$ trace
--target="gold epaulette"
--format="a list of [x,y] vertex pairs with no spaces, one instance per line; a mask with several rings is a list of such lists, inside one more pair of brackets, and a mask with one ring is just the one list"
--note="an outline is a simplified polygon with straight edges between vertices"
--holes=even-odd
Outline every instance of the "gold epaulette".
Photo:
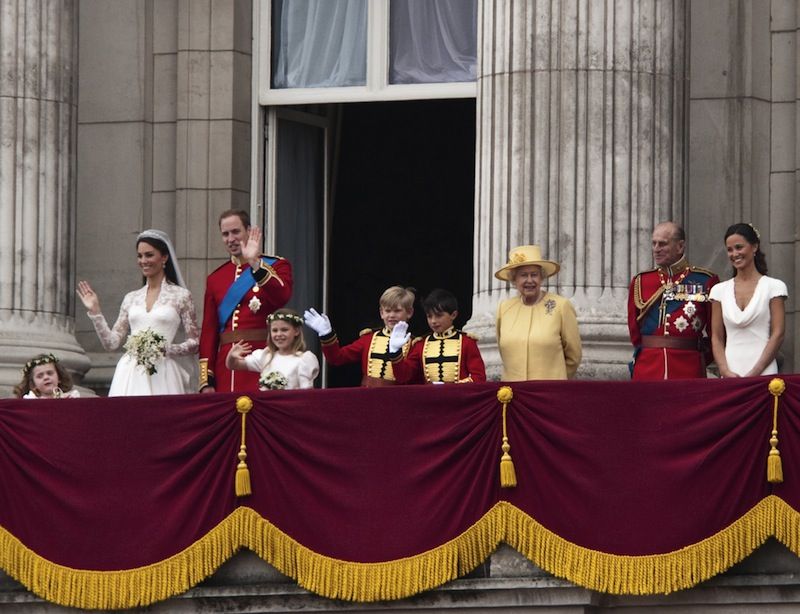
[[412,346],[421,341],[423,341],[424,338],[420,336],[410,339],[412,340],[410,342],[411,346]]
[[477,342],[480,340],[480,337],[472,333],[462,331],[462,333],[471,339]]
[[375,332],[375,329],[369,328],[365,328],[360,331],[358,335],[359,337],[368,334]]
[[693,272],[697,272],[701,273],[706,274],[710,277],[712,277],[716,275],[716,273],[708,269],[701,267],[692,265],[690,268]]
[[285,285],[283,280],[277,273],[273,267],[265,262],[263,258],[273,258],[277,260],[283,259],[279,256],[261,254],[259,258],[260,262],[260,269],[264,270],[267,272],[265,277],[259,281],[257,281],[257,285],[261,287],[267,284],[273,277],[281,286]]

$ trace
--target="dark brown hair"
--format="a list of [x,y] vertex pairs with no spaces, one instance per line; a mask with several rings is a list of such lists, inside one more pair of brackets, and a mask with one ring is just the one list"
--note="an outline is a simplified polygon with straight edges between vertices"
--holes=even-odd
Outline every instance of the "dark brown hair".
[[[729,226],[724,237],[725,240],[735,234],[742,236],[749,244],[756,246],[756,251],[754,255],[754,264],[758,272],[763,275],[767,274],[768,269],[765,255],[760,247],[760,236],[757,230],[750,223],[739,223]],[[733,267],[733,276],[736,277],[737,270]]]
[[34,390],[32,379],[32,372],[35,367],[47,364],[53,364],[56,370],[59,380],[59,388],[64,392],[69,392],[73,387],[73,383],[71,377],[67,371],[53,354],[41,354],[36,356],[27,363],[23,369],[23,379],[13,389],[14,397],[21,398],[29,392]]

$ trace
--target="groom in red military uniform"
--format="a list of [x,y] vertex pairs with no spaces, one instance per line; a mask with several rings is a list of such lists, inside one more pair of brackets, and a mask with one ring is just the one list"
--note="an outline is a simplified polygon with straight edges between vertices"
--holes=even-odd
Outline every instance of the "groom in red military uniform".
[[255,350],[265,347],[267,336],[266,316],[287,303],[292,293],[292,274],[290,262],[282,258],[260,254],[261,232],[258,227],[251,227],[248,213],[240,210],[229,210],[222,213],[218,221],[223,241],[231,258],[207,277],[200,345],[200,392],[257,391],[259,373],[246,371],[233,372],[226,368],[225,360],[232,344],[237,341],[247,341]]
[[628,324],[631,341],[635,349],[631,373],[634,380],[706,378],[706,364],[711,358],[709,338],[711,311],[708,295],[711,287],[720,280],[713,272],[689,264],[685,257],[685,231],[674,222],[663,222],[655,227],[652,237],[652,248],[656,268],[636,275],[630,284],[628,306]]

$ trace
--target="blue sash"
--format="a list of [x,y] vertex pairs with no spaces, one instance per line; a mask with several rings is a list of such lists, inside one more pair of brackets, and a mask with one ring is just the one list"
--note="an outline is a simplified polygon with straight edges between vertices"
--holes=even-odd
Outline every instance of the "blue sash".
[[[218,308],[218,328],[219,332],[223,331],[227,322],[236,308],[250,288],[252,288],[256,283],[251,267],[247,264],[237,280],[230,286]],[[262,256],[261,260],[270,266],[279,259]]]

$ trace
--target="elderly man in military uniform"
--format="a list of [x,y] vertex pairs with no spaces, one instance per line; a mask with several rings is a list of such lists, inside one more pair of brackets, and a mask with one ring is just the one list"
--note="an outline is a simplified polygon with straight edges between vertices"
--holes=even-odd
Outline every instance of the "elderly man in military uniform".
[[652,249],[656,268],[637,274],[630,284],[628,302],[628,324],[631,340],[635,350],[632,365],[632,379],[639,380],[706,378],[706,365],[710,357],[709,331],[711,312],[708,296],[711,287],[720,280],[712,271],[690,265],[685,256],[685,231],[674,222],[663,222],[656,226],[652,235]]

